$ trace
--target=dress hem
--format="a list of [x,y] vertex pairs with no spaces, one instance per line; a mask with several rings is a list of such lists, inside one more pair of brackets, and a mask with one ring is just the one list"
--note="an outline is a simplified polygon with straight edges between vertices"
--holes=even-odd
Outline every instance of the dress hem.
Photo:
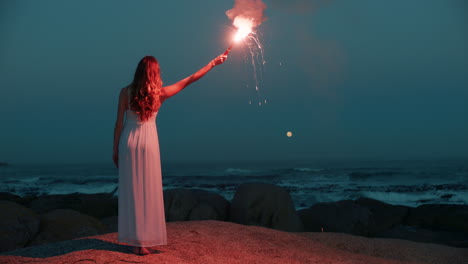
[[146,247],[151,247],[156,246],[167,245],[167,242],[147,242],[149,241],[145,242],[142,243],[141,241],[125,239],[120,239],[119,237],[118,242],[123,243],[125,243],[133,246]]

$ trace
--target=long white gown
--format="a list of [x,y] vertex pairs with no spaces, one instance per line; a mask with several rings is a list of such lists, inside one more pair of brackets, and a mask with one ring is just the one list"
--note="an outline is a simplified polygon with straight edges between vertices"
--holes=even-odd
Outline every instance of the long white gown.
[[158,137],[156,126],[156,120],[157,112],[148,120],[143,122],[139,119],[139,115],[131,110],[126,110],[126,118],[119,142],[119,187],[118,210],[118,241],[136,246],[145,247],[150,247],[158,245],[167,245],[167,238],[163,194],[160,155]]

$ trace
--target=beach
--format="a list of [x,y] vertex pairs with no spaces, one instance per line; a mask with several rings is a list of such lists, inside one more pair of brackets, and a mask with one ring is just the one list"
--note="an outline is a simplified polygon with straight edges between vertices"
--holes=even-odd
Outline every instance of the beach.
[[23,263],[27,262],[42,263],[190,263],[389,263],[454,263],[464,263],[468,255],[468,250],[432,244],[427,244],[389,239],[363,239],[351,235],[341,234],[289,233],[256,226],[248,226],[212,220],[202,221],[172,222],[167,224],[168,232],[168,245],[155,246],[157,253],[144,256],[139,256],[132,254],[130,246],[117,243],[117,233],[111,233],[39,246],[21,249],[0,254],[0,263]]
[[[220,260],[230,263],[267,263],[261,260],[268,259],[268,263],[311,263],[315,261],[339,263],[444,263],[452,263],[465,257],[468,246],[468,207],[464,202],[466,174],[465,167],[445,167],[439,166],[410,170],[406,167],[351,167],[339,168],[321,167],[263,168],[195,167],[180,167],[166,171],[164,202],[169,241],[165,248],[171,250],[147,257],[182,263],[215,263]],[[79,261],[79,257],[99,263],[108,261],[98,257],[108,250],[115,259],[134,258],[128,248],[116,241],[118,206],[118,192],[114,185],[117,178],[113,169],[107,167],[65,166],[65,168],[10,168],[2,171],[3,188],[12,192],[0,191],[0,210],[4,213],[0,220],[0,245],[1,259],[9,263],[18,263],[32,260],[53,263],[65,257]],[[391,203],[363,196],[370,193],[387,193],[387,197],[406,197],[405,204],[398,204],[396,199]],[[236,248],[247,262],[243,262],[235,255],[226,255],[229,247]],[[68,192],[77,186],[81,186],[80,190],[93,190],[98,193]],[[272,245],[267,246],[261,237],[271,236]],[[233,245],[217,248],[211,244],[230,245],[227,241],[238,241]],[[309,197],[326,197],[328,193],[328,200],[314,199]],[[418,182],[432,179],[433,184]],[[402,181],[410,173],[415,177]],[[385,178],[393,179],[391,184],[386,184]],[[44,252],[57,252],[43,257]],[[336,195],[337,189],[346,194]],[[208,232],[209,227],[218,227]],[[191,241],[195,234],[198,240]],[[65,245],[75,249],[69,251]],[[289,242],[282,240],[288,236]]]

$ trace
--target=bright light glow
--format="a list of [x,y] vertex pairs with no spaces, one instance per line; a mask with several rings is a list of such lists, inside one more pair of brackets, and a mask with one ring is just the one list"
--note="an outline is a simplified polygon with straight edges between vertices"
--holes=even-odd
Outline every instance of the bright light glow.
[[292,137],[293,133],[290,131],[289,131],[286,133],[287,137]]
[[234,41],[237,42],[241,40],[251,33],[254,25],[253,24],[253,20],[244,17],[238,16],[234,19],[233,24],[234,26],[238,28],[238,30],[235,36],[234,37]]

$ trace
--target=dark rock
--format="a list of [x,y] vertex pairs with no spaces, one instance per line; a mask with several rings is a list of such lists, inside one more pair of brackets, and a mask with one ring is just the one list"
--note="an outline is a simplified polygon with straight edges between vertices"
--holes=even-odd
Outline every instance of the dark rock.
[[219,216],[216,210],[211,206],[207,204],[203,203],[199,203],[192,209],[188,218],[188,220],[206,220],[217,219]]
[[21,197],[17,195],[12,194],[7,192],[0,192],[0,200],[4,200],[13,202],[18,204],[22,204],[22,202],[23,202]]
[[189,217],[190,212],[197,203],[196,197],[191,190],[187,189],[179,188],[175,188],[177,189],[172,189],[164,191],[164,197],[165,215],[166,221],[184,221],[188,220],[188,215]]
[[41,223],[39,232],[30,245],[36,245],[60,241],[105,233],[107,229],[100,221],[88,215],[82,214],[80,212],[68,209],[57,209],[41,215]]
[[57,209],[63,209],[67,208],[67,203],[77,203],[77,199],[72,201],[70,198],[70,195],[46,195],[44,196],[40,196],[30,202],[29,207],[30,209],[39,214],[43,214],[49,211]]
[[361,198],[355,201],[356,204],[363,206],[369,209],[374,219],[375,227],[375,233],[379,233],[389,229],[402,223],[408,214],[409,210],[409,207],[403,206],[398,206],[392,205],[372,199],[368,198]]
[[230,221],[241,224],[262,226],[285,231],[296,232],[300,232],[304,230],[301,220],[295,210],[294,205],[288,192],[284,188],[272,184],[262,183],[247,183],[239,185],[231,204],[230,217]]
[[[218,216],[216,219],[212,218],[204,219],[202,220],[209,220],[207,219],[215,220],[219,220],[223,221],[228,219],[229,209],[230,209],[230,205],[229,201],[222,196],[216,193],[209,191],[198,189],[192,189],[192,192],[195,196],[198,204],[204,204],[209,206],[213,208]],[[203,219],[198,219],[201,220]]]
[[93,194],[71,193],[73,194],[55,195],[47,195],[38,197],[30,202],[29,205],[30,209],[37,213],[42,214],[55,209],[72,209],[97,218],[115,215],[118,213],[118,199],[106,193]]
[[107,228],[106,234],[107,233],[119,232],[118,231],[118,216],[110,216],[108,217],[107,217],[100,219],[101,223],[104,224]]
[[411,226],[398,225],[394,227],[379,234],[378,237],[387,238],[402,239],[409,240],[417,242],[442,244],[454,247],[461,247],[468,248],[468,232],[451,231],[437,230],[433,230]]
[[368,208],[360,205],[350,200],[345,200],[341,201],[328,203],[319,203],[298,212],[304,224],[306,231],[315,232],[339,232],[357,235],[370,236],[375,234],[376,227],[372,213]]
[[191,189],[177,188],[164,191],[164,200],[166,221],[206,220],[226,220],[229,207],[229,202],[222,196],[213,192],[197,189]]
[[0,252],[9,251],[14,249],[23,247],[25,245],[35,236],[39,229],[40,221],[40,217],[26,207],[10,201],[2,201],[0,203],[0,211],[2,215],[0,218]]
[[118,213],[118,197],[114,197],[106,193],[99,193],[97,194],[85,194],[80,196],[81,200],[79,205],[75,208],[71,208],[88,215],[98,218],[100,218],[117,215]]
[[425,228],[429,228],[444,229],[456,231],[463,231],[468,232],[468,205],[442,204],[427,204],[410,209],[409,214],[405,222],[406,225],[416,226]]

